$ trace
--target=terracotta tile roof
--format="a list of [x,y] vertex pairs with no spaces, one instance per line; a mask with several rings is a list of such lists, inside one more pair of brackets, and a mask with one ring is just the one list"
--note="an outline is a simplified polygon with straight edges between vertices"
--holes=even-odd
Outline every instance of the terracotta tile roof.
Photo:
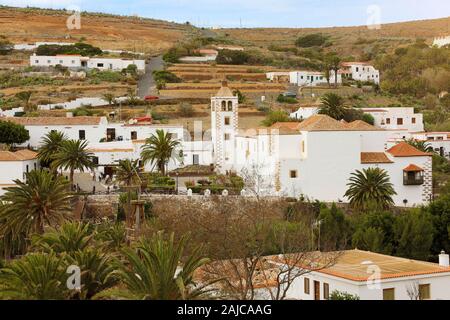
[[299,130],[301,122],[278,122],[276,123],[275,123],[269,128],[274,129],[282,129]]
[[367,164],[386,163],[393,163],[384,152],[365,152],[361,153],[361,163],[363,164]]
[[300,123],[298,130],[302,131],[346,131],[347,129],[346,124],[340,122],[326,115],[314,115]]
[[432,156],[432,154],[423,152],[417,149],[409,144],[405,142],[401,142],[388,150],[386,151],[395,157],[409,157],[428,156]]
[[4,151],[0,151],[0,161],[22,161],[33,160],[37,158],[37,153],[33,151],[26,149],[25,150],[15,151],[17,152]]
[[367,123],[367,122],[361,120],[357,120],[347,124],[347,127],[352,130],[359,131],[383,131],[385,130],[376,127]]
[[335,263],[331,266],[321,269],[322,260],[326,261],[328,256],[335,253],[321,253],[322,257],[315,262],[319,261],[315,268],[301,266],[300,267],[321,273],[349,280],[361,282],[368,280],[372,273],[368,272],[369,266],[374,265],[380,268],[381,271],[380,280],[425,275],[445,273],[450,273],[450,267],[443,267],[438,264],[415,260],[408,259],[359,250],[350,250],[341,252],[338,256]]
[[420,167],[416,165],[412,164],[409,165],[409,166],[404,169],[403,170],[403,171],[408,172],[421,172],[425,170]]
[[57,125],[99,125],[101,121],[102,117],[96,117],[82,116],[80,117],[10,117],[1,119],[1,121],[8,121],[12,122],[26,126],[43,126],[50,125],[48,126]]
[[367,66],[371,66],[371,64],[367,62],[342,62],[341,65],[345,67],[349,67],[353,65],[360,65]]
[[113,148],[111,149],[86,149],[90,152],[97,153],[109,153],[126,152],[134,152],[134,149],[124,148],[123,149],[119,148]]

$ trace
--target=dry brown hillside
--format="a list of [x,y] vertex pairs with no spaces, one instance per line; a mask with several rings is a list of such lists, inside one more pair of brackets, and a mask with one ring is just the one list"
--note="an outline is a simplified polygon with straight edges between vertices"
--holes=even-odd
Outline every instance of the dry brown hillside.
[[169,48],[175,43],[183,39],[192,32],[191,27],[183,25],[157,20],[99,14],[83,14],[81,18],[81,30],[67,30],[66,23],[69,14],[63,11],[39,9],[25,9],[0,7],[0,34],[8,37],[11,42],[18,43],[31,43],[37,41],[76,41],[84,37],[88,43],[107,49],[118,49],[152,53],[158,53]]
[[446,18],[396,23],[382,25],[380,30],[370,30],[365,26],[345,27],[323,28],[303,28],[299,29],[289,28],[230,29],[223,29],[218,32],[225,36],[233,39],[243,45],[262,47],[268,47],[269,45],[288,46],[293,45],[299,36],[315,33],[321,33],[330,36],[330,39],[333,43],[333,50],[337,50],[343,54],[354,54],[359,46],[377,42],[386,47],[394,47],[403,43],[407,43],[418,38],[425,38],[430,44],[433,38],[437,36],[450,34],[450,17]]

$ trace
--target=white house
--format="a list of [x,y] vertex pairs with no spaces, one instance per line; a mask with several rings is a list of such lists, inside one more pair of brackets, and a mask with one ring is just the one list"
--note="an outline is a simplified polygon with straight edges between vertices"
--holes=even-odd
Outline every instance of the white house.
[[[313,266],[307,265],[298,267],[302,270],[310,271],[294,280],[287,294],[287,299],[304,300],[328,300],[333,292],[346,293],[357,297],[361,300],[450,300],[450,277],[449,256],[443,252],[440,256],[440,263],[438,264],[402,258],[358,250],[350,250],[337,253],[318,253],[317,265]],[[267,258],[275,263],[280,263],[276,256]],[[283,258],[283,263],[289,260]]]
[[318,114],[319,108],[320,107],[314,106],[305,106],[301,107],[296,111],[290,114],[290,118],[298,120],[303,120],[308,119],[308,118],[317,114]]
[[373,116],[375,121],[374,125],[380,128],[388,130],[400,130],[408,132],[419,132],[424,131],[424,127],[423,114],[419,113],[415,113],[414,108],[407,108],[400,107],[398,108],[366,108],[360,109],[365,113],[369,114]]
[[[328,83],[325,73],[321,72],[309,71],[293,71],[289,73],[290,77],[290,83],[295,84],[299,86],[312,86],[327,85]],[[335,84],[335,79],[334,72],[330,70],[330,84]],[[342,83],[341,74],[338,73],[338,84]]]
[[290,72],[288,71],[284,72],[270,72],[266,73],[266,77],[269,81],[278,83],[279,82],[290,82]]
[[397,194],[393,199],[397,206],[419,206],[430,201],[432,194],[432,155],[420,151],[403,142],[387,150],[387,141],[392,133],[372,126],[362,121],[356,121],[349,124],[337,121],[325,115],[315,115],[302,122],[278,123],[267,129],[257,129],[240,133],[236,139],[236,159],[234,169],[238,172],[252,172],[256,175],[265,177],[267,183],[261,182],[260,190],[263,195],[280,195],[294,197],[304,196],[310,199],[331,202],[349,202],[344,196],[346,192],[348,180],[355,171],[371,167],[377,167],[386,170]]
[[0,151],[0,195],[3,195],[5,192],[5,188],[11,187],[15,186],[14,181],[17,180],[24,182],[26,181],[26,173],[39,168],[39,162],[37,158],[37,153],[30,150],[25,149],[14,152],[6,151]]
[[392,146],[402,141],[409,139],[413,139],[417,141],[425,142],[427,146],[432,148],[434,152],[450,160],[450,132],[405,132],[400,131],[395,134],[390,138],[388,142],[388,146]]
[[80,68],[106,70],[112,70],[119,71],[126,68],[130,65],[136,65],[138,72],[145,72],[145,60],[130,60],[111,58],[95,58],[85,57],[78,55],[67,55],[45,56],[38,56],[35,54],[30,57],[30,66],[43,67],[54,67],[59,65],[70,68]]
[[440,48],[446,46],[450,44],[450,36],[446,36],[442,37],[439,37],[435,38],[433,42],[433,46],[436,46]]
[[341,64],[341,68],[340,73],[344,79],[346,78],[364,82],[373,82],[376,84],[380,84],[380,72],[368,63],[364,62],[345,62]]

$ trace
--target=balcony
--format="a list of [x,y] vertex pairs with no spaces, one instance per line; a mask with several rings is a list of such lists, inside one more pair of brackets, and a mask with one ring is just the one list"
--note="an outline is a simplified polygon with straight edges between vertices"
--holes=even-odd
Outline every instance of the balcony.
[[406,186],[423,185],[424,183],[424,177],[414,177],[416,178],[408,177],[404,177],[404,185]]

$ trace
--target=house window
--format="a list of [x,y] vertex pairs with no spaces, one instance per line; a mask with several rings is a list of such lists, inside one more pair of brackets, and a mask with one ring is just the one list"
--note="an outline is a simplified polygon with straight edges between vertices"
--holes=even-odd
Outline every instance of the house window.
[[71,63],[74,64],[75,64],[75,60],[72,60]]
[[304,293],[309,295],[310,293],[310,282],[309,278],[304,278]]
[[79,140],[84,140],[86,139],[86,135],[85,130],[79,130]]
[[323,283],[323,288],[324,300],[329,300],[329,284],[327,283]]
[[397,121],[397,125],[403,125],[403,118],[398,118]]
[[359,67],[356,67],[356,72],[359,72]]
[[416,118],[412,118],[412,124],[416,124]]
[[302,149],[302,153],[305,153],[306,151],[305,145],[305,141],[302,141],[301,147]]
[[290,178],[292,179],[296,179],[298,176],[298,174],[296,170],[291,170],[290,173]]
[[34,163],[34,170],[37,170],[37,163]]
[[102,68],[104,67],[104,64],[103,63],[99,63],[98,62],[97,67]]
[[50,64],[51,64],[51,60],[48,60],[47,63]]
[[132,131],[131,134],[131,140],[137,140],[137,131]]
[[230,117],[225,117],[224,120],[224,124],[226,125],[230,125]]
[[419,285],[419,288],[420,300],[429,300],[431,299],[431,295],[430,284],[422,284],[424,285]]
[[199,155],[198,154],[194,154],[193,157],[193,165],[199,165],[200,163],[199,159]]
[[230,139],[230,134],[226,134],[228,133],[224,134],[224,139],[225,141],[229,141]]
[[62,64],[63,64],[63,60],[60,60],[59,63]]
[[92,160],[94,165],[98,165],[99,163],[99,158],[97,157],[93,157]]
[[39,60],[35,60],[35,63],[38,64],[39,64]]
[[26,173],[29,173],[29,165],[26,165]]
[[386,124],[390,125],[391,123],[391,119],[389,118],[386,119]]
[[389,288],[391,289],[384,289],[383,292],[383,300],[395,300],[395,289],[393,288]]

